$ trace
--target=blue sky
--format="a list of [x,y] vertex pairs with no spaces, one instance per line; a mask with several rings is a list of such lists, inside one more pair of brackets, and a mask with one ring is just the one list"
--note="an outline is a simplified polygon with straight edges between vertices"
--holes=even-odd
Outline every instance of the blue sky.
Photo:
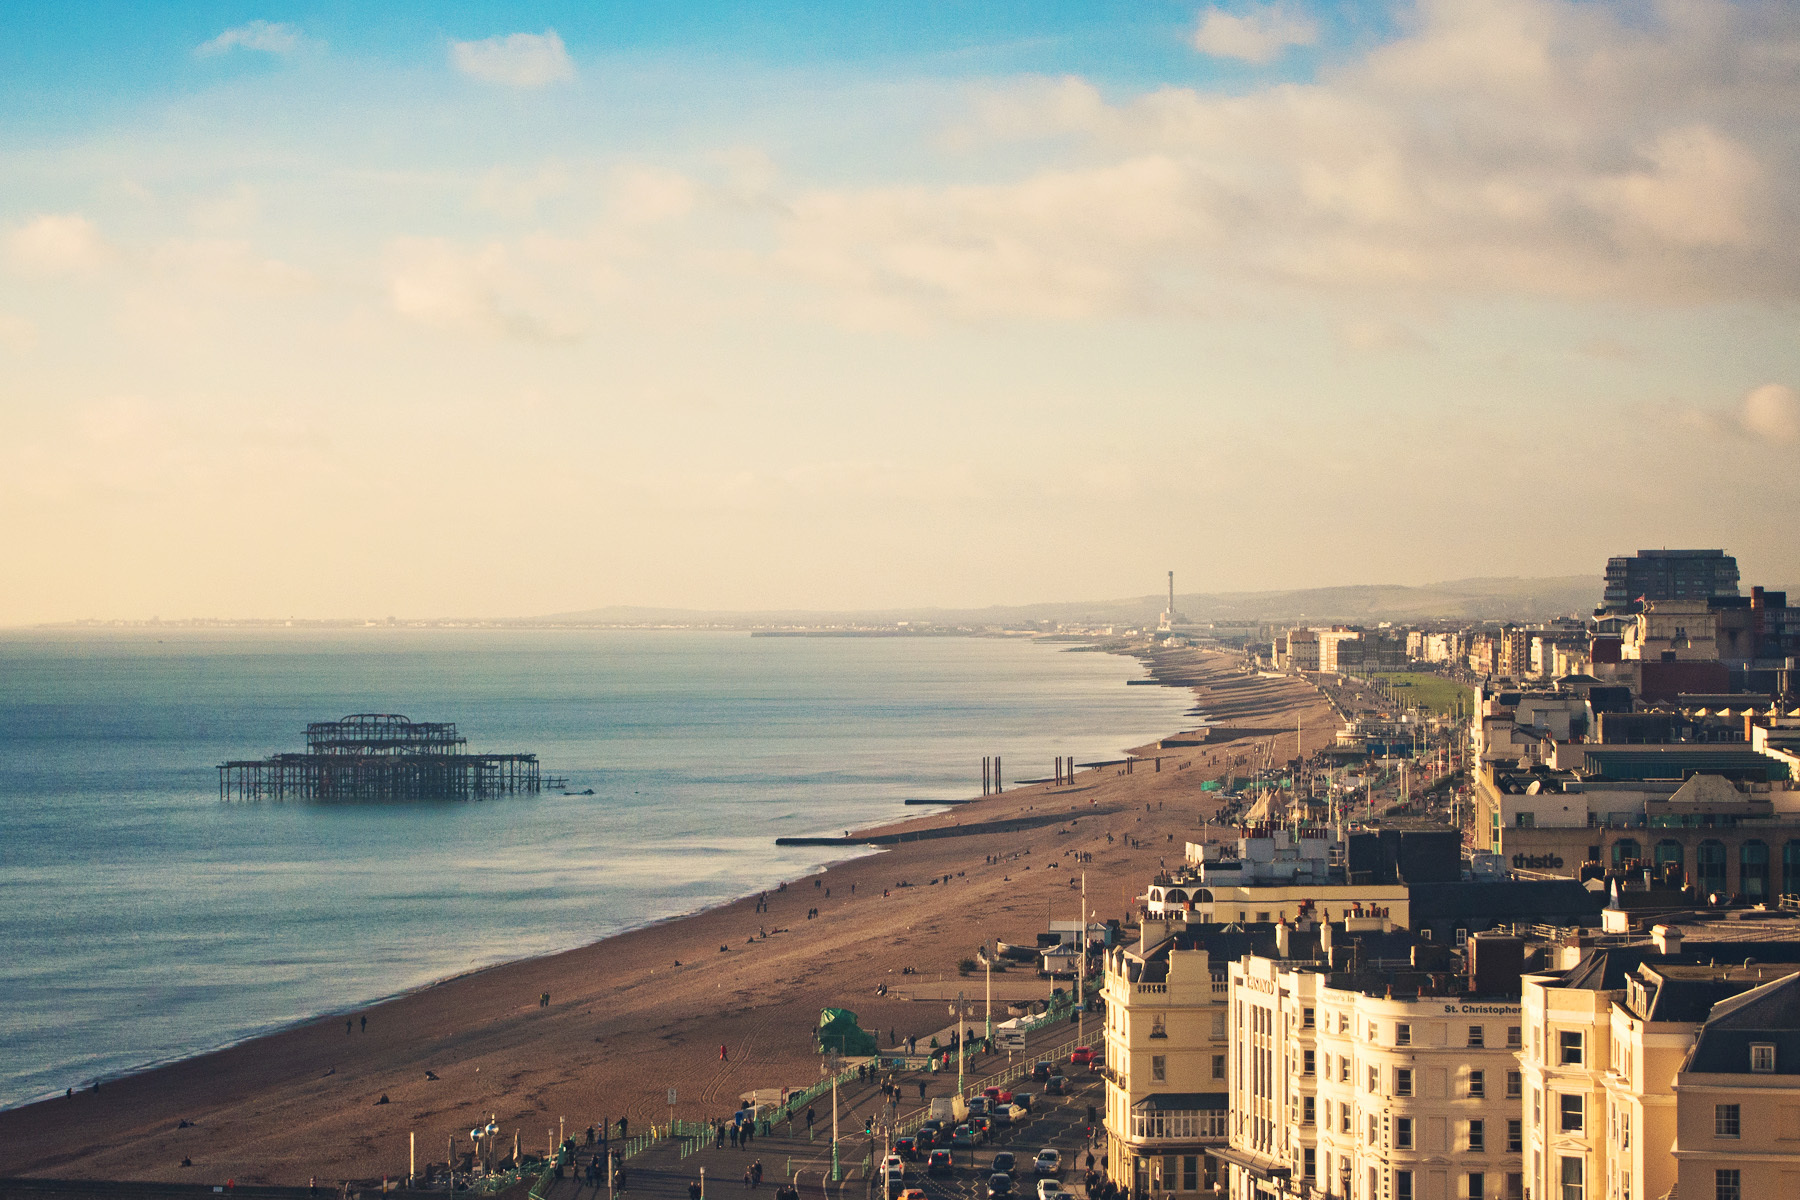
[[[1800,557],[1787,526],[1800,486],[1786,465],[1800,439],[1800,179],[1798,13],[1780,4],[1432,0],[1415,4],[780,6],[6,6],[0,17],[0,517],[20,538],[0,569],[0,622],[144,615],[528,614],[614,603],[737,607],[1003,603],[1148,591],[1170,566],[1195,590],[1596,571],[1606,555],[1653,545],[1726,545],[1761,583],[1800,582]],[[469,545],[502,545],[549,570],[471,574],[420,548],[341,536],[370,510],[447,524]]]

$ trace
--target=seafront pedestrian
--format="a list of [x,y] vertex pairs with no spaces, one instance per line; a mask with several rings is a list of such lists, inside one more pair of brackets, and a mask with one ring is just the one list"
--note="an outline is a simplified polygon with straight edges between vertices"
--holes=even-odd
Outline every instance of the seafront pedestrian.
[[346,1019],[346,1032],[347,1036],[352,1034],[353,1030],[353,1021],[350,1019]]
[[731,1148],[737,1149],[739,1145],[741,1131],[741,1127],[735,1122],[733,1122],[730,1131],[730,1138]]
[[360,1017],[360,1024],[361,1032],[366,1033],[367,1025],[368,1023],[366,1015]]
[[720,1044],[719,1049],[719,1061],[728,1061],[728,1053],[726,1044]]

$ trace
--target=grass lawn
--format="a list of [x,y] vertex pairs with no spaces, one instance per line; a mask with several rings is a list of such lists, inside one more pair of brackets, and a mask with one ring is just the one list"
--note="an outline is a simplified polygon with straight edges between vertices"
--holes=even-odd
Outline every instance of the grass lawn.
[[1383,672],[1376,676],[1389,682],[1396,703],[1421,707],[1428,711],[1444,715],[1455,715],[1459,706],[1463,715],[1467,715],[1473,710],[1473,693],[1469,687],[1433,674],[1404,672],[1392,673]]

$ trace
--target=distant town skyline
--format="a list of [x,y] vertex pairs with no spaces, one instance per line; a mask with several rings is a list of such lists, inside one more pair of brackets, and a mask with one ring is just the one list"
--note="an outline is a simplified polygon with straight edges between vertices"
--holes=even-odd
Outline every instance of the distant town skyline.
[[21,2],[0,19],[0,406],[0,626],[85,618],[527,616],[616,605],[727,610],[978,607],[1154,592],[1172,567],[1181,593],[1591,573],[1642,548],[1723,547],[1745,585],[1798,586],[1800,184],[1800,11],[1788,4],[1429,0],[1414,4],[1004,4],[899,12],[865,3],[602,11],[576,4],[64,6]]

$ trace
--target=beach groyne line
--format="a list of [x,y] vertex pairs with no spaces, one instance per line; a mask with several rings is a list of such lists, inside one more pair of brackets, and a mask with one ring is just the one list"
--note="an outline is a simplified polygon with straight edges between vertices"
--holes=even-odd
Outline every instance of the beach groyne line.
[[1039,814],[950,826],[942,826],[887,834],[855,835],[840,837],[778,837],[774,843],[779,846],[838,846],[895,845],[918,841],[1006,832],[1066,823],[1081,817],[1110,815],[1120,811],[1116,805],[1069,812]]

